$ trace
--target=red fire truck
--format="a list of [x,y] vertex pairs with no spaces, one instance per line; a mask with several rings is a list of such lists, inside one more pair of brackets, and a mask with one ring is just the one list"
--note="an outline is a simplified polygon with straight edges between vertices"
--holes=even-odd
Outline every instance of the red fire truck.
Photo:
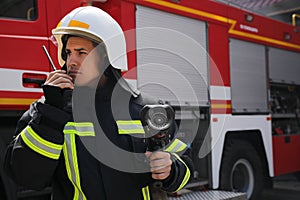
[[44,81],[48,72],[53,70],[42,48],[44,44],[58,67],[56,46],[51,37],[51,31],[62,17],[75,7],[91,5],[99,7],[106,11],[119,22],[124,31],[127,42],[129,71],[124,73],[124,77],[141,91],[157,96],[176,109],[176,119],[180,123],[177,137],[188,143],[189,148],[185,153],[191,157],[193,162],[192,177],[187,187],[205,186],[211,189],[217,189],[246,192],[248,199],[256,199],[265,184],[269,184],[272,177],[300,171],[300,84],[300,35],[298,27],[281,22],[214,0],[191,1],[187,0],[96,0],[92,1],[82,0],[3,0],[0,4],[0,41],[1,45],[0,62],[0,167],[0,199],[15,199],[26,193],[36,195],[27,190],[16,193],[15,184],[4,174],[2,164],[6,145],[11,140],[17,120],[30,104],[42,95],[41,85]]

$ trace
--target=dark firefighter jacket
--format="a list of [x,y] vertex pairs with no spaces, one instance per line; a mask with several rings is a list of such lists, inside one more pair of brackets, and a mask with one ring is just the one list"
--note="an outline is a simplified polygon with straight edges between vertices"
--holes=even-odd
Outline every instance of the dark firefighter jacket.
[[[145,154],[146,148],[142,138],[137,136],[143,134],[139,118],[139,111],[143,107],[141,97],[134,98],[131,93],[118,84],[113,83],[109,89],[103,90],[91,91],[87,89],[80,93],[81,99],[77,113],[72,115],[66,107],[61,108],[47,104],[47,94],[55,93],[56,88],[44,87],[46,102],[42,99],[32,104],[30,108],[20,119],[16,130],[16,136],[7,149],[4,167],[11,177],[19,184],[28,188],[39,190],[47,186],[52,185],[52,200],[101,200],[133,200],[152,199],[148,185],[154,182],[149,172],[142,172],[136,173],[126,168],[122,171],[123,163],[125,167],[130,163],[136,166],[145,164],[145,159],[138,157]],[[162,191],[173,192],[179,190],[187,183],[190,175],[189,169],[179,156],[169,147],[173,160],[171,175],[166,179],[162,181]],[[119,155],[121,151],[143,153],[126,158]],[[181,149],[185,148],[177,144],[175,148]],[[109,142],[103,142],[107,137]],[[92,95],[95,98],[87,98]],[[94,101],[96,106],[92,106]]]

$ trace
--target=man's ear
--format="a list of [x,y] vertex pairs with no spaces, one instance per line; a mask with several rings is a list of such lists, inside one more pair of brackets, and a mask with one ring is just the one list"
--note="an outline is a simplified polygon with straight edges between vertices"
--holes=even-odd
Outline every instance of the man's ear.
[[109,66],[107,66],[104,72],[104,75],[108,78],[112,77],[113,73],[112,75],[111,67]]
[[111,68],[109,60],[107,55],[106,54],[102,56],[102,61],[101,66],[103,67],[105,76],[109,77],[110,69],[109,70],[110,66]]
[[103,60],[105,69],[109,68],[110,66],[110,64],[109,59],[107,54],[106,53],[103,57]]

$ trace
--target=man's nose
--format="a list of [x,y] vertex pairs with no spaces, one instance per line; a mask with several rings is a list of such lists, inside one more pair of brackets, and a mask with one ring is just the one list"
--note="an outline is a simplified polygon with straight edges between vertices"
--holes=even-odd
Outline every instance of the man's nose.
[[68,65],[71,66],[79,66],[80,64],[80,62],[78,56],[75,54],[70,54],[69,57],[68,61],[69,61]]

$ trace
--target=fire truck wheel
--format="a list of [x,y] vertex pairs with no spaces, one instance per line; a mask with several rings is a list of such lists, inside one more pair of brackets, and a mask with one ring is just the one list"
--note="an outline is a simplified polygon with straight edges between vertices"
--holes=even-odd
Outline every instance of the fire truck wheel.
[[300,181],[300,171],[296,172],[295,171],[294,175],[297,181]]
[[262,164],[258,153],[254,147],[248,142],[241,140],[235,139],[231,139],[227,144],[224,150],[220,174],[220,189],[247,193],[247,199],[255,200],[258,199],[263,188],[263,184],[264,180]]

